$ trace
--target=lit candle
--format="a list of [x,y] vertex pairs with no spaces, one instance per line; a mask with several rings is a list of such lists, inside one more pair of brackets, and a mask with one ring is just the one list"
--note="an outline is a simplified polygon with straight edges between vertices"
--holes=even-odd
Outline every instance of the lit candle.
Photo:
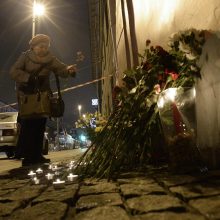
[[78,176],[79,175],[73,175],[71,172],[67,177],[68,181],[73,181],[77,180]]
[[57,176],[59,176],[61,173],[62,172],[56,171],[55,174]]
[[48,180],[52,180],[54,175],[54,174],[49,173],[45,175]]
[[70,165],[68,166],[68,170],[70,170],[74,167],[71,165]]
[[75,161],[70,161],[70,165],[74,165],[75,163]]
[[60,167],[59,167],[56,165],[52,167],[52,171],[57,171],[62,168]]
[[76,168],[76,165],[70,165],[69,164],[68,169],[70,172],[71,170]]
[[36,173],[32,171],[31,170],[28,174],[28,176],[30,176],[32,178],[36,176]]
[[39,184],[40,180],[36,177],[35,176],[32,180],[35,184]]
[[66,181],[60,181],[62,180],[58,179],[57,180],[53,182],[53,185],[55,189],[59,189],[64,188],[65,182]]
[[36,171],[37,174],[42,174],[43,172],[44,171],[40,168],[39,167]]

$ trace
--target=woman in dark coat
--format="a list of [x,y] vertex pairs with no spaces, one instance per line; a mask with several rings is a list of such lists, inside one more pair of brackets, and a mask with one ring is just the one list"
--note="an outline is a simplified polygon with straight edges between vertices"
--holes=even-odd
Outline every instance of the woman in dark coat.
[[[72,65],[68,66],[60,61],[49,52],[50,38],[46,35],[42,34],[38,34],[31,39],[29,43],[30,47],[30,50],[23,52],[15,63],[12,67],[10,71],[11,78],[16,81],[16,85],[17,95],[18,99],[23,95],[36,93],[36,87],[41,91],[46,91],[51,92],[49,79],[51,72],[56,74],[61,77],[74,76],[76,71],[76,66]],[[42,156],[43,140],[45,129],[47,117],[44,116],[35,118],[31,116],[27,118],[20,118],[20,122],[21,128],[18,142],[22,149],[21,150],[24,158],[22,162],[22,166],[26,166],[41,163],[46,163],[51,161]],[[36,72],[40,69],[42,70],[36,76]],[[41,69],[42,64],[43,68]]]

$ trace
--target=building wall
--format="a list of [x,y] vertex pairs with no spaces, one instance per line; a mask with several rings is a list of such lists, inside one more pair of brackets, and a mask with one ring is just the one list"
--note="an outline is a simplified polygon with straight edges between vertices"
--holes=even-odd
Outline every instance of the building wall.
[[[90,29],[96,32],[94,36],[100,36],[92,38],[97,48],[100,49],[100,53],[94,59],[99,61],[96,67],[97,72],[96,77],[100,76],[108,77],[101,81],[100,95],[101,105],[100,109],[103,114],[108,115],[112,112],[112,88],[116,85],[122,85],[122,80],[125,70],[133,67],[138,51],[141,55],[145,48],[145,43],[147,39],[151,39],[152,45],[160,45],[166,49],[169,38],[172,33],[182,30],[190,28],[218,30],[220,27],[220,0],[88,0],[90,5],[95,5],[98,10],[95,10],[95,17],[93,14],[94,26]],[[130,7],[128,7],[128,2],[133,3],[134,18],[134,28],[131,24],[131,14]],[[137,53],[133,50],[137,43]],[[93,55],[95,54],[95,49],[92,51]],[[122,13],[123,10],[124,8],[124,17]],[[99,28],[97,28],[97,24],[99,24]],[[111,78],[107,76],[112,75]]]
[[[146,39],[150,39],[153,45],[161,45],[166,49],[169,37],[172,33],[189,28],[206,29],[218,30],[220,27],[220,0],[133,0],[133,5],[134,9],[136,34],[139,54],[144,52]],[[120,83],[124,71],[127,66],[127,62],[125,58],[125,41],[124,36],[120,37],[123,29],[122,14],[121,1],[118,0],[116,7],[116,42],[118,46],[117,53],[120,76],[119,75]],[[126,17],[127,33],[129,40],[131,60],[132,60],[131,43],[129,28],[129,23],[126,0],[124,0],[125,5]]]

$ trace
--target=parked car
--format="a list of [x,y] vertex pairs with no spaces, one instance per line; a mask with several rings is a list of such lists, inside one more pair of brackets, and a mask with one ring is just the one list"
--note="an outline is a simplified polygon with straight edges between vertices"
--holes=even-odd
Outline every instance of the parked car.
[[[70,135],[65,132],[61,132],[58,137],[60,147],[60,151],[63,147],[63,149],[71,149],[75,148],[75,139]],[[57,143],[57,137],[55,138],[56,140]]]
[[[20,125],[17,122],[18,112],[4,112],[0,113],[0,152],[5,152],[8,158],[13,157],[14,155],[15,150],[18,138]],[[48,154],[48,139],[45,134],[44,139],[43,152],[41,152],[45,155]]]
[[19,125],[18,127],[17,120],[18,112],[2,112],[4,113],[0,113],[0,150],[1,152],[5,152],[8,157],[12,157],[14,155],[14,151],[17,143],[18,137]]

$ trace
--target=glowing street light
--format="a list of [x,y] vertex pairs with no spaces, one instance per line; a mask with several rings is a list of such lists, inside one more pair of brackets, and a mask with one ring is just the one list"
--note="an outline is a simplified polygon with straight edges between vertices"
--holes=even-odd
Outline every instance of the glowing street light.
[[82,106],[80,105],[78,105],[79,117],[81,117],[81,112]]
[[42,16],[45,12],[45,7],[41,4],[37,3],[37,0],[33,0],[33,9],[32,24],[32,37],[36,36],[35,35],[36,29],[36,18]]

